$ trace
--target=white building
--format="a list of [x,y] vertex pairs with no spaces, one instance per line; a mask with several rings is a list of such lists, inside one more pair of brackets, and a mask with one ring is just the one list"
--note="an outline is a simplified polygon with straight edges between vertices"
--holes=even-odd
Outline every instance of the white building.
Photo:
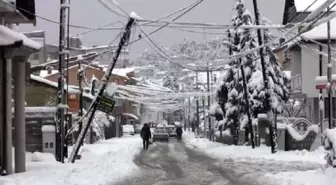
[[[304,33],[300,39],[294,43],[289,44],[282,51],[286,53],[283,61],[284,70],[290,70],[291,74],[291,87],[293,98],[303,98],[306,102],[305,110],[307,119],[315,123],[319,123],[319,103],[318,98],[320,91],[316,89],[315,82],[316,76],[322,76],[327,75],[327,24],[322,24],[308,32]],[[298,22],[304,19],[309,13],[303,11],[315,1],[313,0],[286,0],[283,19],[283,24],[294,22]],[[336,19],[331,20],[331,40],[332,42],[331,47],[336,49]],[[333,61],[333,73],[336,73],[335,61]],[[325,102],[324,107],[325,112],[330,109]],[[335,58],[335,49],[332,49],[332,58]],[[312,11],[318,6],[312,6],[308,11]],[[316,5],[321,4],[324,0],[319,0]],[[333,111],[334,116],[335,118],[335,111]],[[326,96],[325,91],[323,96]],[[336,107],[332,108],[335,110]]]

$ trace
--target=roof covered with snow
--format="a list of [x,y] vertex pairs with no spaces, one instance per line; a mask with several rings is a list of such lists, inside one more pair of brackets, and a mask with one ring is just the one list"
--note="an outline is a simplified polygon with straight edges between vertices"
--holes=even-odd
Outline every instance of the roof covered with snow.
[[39,76],[44,78],[44,77],[54,74],[58,73],[60,71],[56,70],[51,70],[51,72],[49,75],[49,71],[47,70],[41,70]]
[[[320,6],[326,2],[328,0],[317,0],[315,3],[315,0],[294,0],[294,4],[297,12],[304,12],[308,7],[308,10],[306,11],[310,12],[315,10]],[[336,7],[335,7],[333,8],[332,9],[332,10],[336,10]]]
[[[324,40],[327,39],[327,23],[324,23],[301,35],[304,37],[308,39],[320,40]],[[330,22],[331,28],[330,26],[331,39],[336,39],[336,20],[335,18],[330,21]]]
[[[114,68],[112,72],[112,74],[116,75],[121,76],[128,79],[130,77],[129,74],[135,71],[135,68]],[[104,71],[105,71],[109,68],[106,66],[104,66]]]
[[0,46],[15,46],[13,45],[20,47],[20,46],[24,46],[34,50],[40,50],[42,46],[38,43],[30,39],[23,34],[21,33],[19,33],[5,26],[1,25],[0,26]]
[[[33,75],[31,73],[30,78],[31,80],[36,81],[40,83],[41,83],[45,84],[54,88],[58,88],[58,83],[51,81],[47,79],[43,78],[39,76]],[[71,93],[79,93],[79,91],[74,89],[70,87],[68,89],[70,94]],[[64,90],[67,90],[67,86],[65,83]]]

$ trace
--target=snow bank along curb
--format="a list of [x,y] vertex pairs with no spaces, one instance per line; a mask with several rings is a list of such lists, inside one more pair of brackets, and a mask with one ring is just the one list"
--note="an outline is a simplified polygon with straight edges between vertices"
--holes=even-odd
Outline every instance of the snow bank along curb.
[[327,160],[328,165],[332,166],[336,168],[336,129],[326,129],[324,133],[324,148],[325,148],[327,152],[326,153],[325,159]]
[[81,151],[82,159],[73,164],[69,163],[63,164],[56,162],[54,158],[51,154],[35,153],[31,154],[27,154],[27,172],[8,176],[1,177],[0,184],[5,185],[25,185],[29,184],[36,185],[57,185],[61,184],[72,185],[79,184],[83,185],[102,184],[112,184],[139,170],[138,166],[135,165],[133,161],[134,156],[141,150],[142,143],[138,136],[135,137],[119,138],[108,140],[100,141],[92,145],[85,145]]
[[226,145],[219,143],[215,142],[211,142],[207,139],[199,138],[195,138],[193,133],[187,132],[183,136],[185,142],[187,146],[200,150],[210,155],[219,159],[223,159],[246,160],[250,159],[259,160],[264,160],[287,161],[299,161],[297,162],[304,161],[311,162],[321,164],[325,164],[324,155],[325,157],[325,150],[321,147],[317,150],[313,152],[305,151],[307,150],[299,151],[289,151],[285,152],[283,151],[279,151],[275,154],[271,154],[271,150],[269,147],[263,146],[252,149],[251,146],[242,146]]

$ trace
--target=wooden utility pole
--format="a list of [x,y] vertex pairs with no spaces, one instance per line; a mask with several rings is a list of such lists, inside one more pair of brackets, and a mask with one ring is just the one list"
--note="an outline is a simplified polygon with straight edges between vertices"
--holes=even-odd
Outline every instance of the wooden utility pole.
[[[207,91],[209,94],[210,90],[210,78],[209,63],[207,59]],[[212,140],[212,131],[211,118],[212,117],[208,116],[209,132],[209,140]],[[208,107],[207,105],[208,110],[210,110],[210,103],[211,105],[210,95],[207,96]],[[204,120],[205,122],[205,117]]]
[[255,148],[254,134],[253,131],[252,118],[251,118],[249,102],[248,95],[246,80],[244,68],[244,66],[241,59],[239,59],[240,63],[240,69],[242,74],[243,82],[244,97],[245,103],[245,107],[248,119],[248,122],[250,134],[251,144],[252,148]]
[[[79,120],[83,115],[83,89],[82,85],[84,76],[84,70],[82,70],[81,60],[80,62],[79,60],[78,65],[79,70],[78,75],[78,82],[80,94],[79,95],[79,110],[78,114]],[[81,120],[79,123],[78,135],[77,134],[76,141],[78,138],[78,136],[82,129],[83,127],[83,123]],[[83,145],[83,142],[80,144]]]
[[66,13],[66,9],[70,7],[66,4],[66,0],[60,0],[60,20],[59,41],[59,67],[58,88],[57,105],[58,109],[57,112],[56,133],[56,160],[60,162],[64,163],[64,118],[65,110],[64,103],[65,105],[64,83],[65,79],[64,74],[64,68],[65,58],[66,52],[64,51],[65,45],[65,27]]
[[[199,114],[199,98],[197,95],[196,100],[196,112],[197,116],[196,114],[197,121],[196,125],[197,123],[197,130],[196,128],[198,134],[200,121]],[[197,92],[199,90],[198,85],[198,73],[196,70],[196,88]]]
[[[324,129],[323,126],[323,122],[322,124],[324,116],[323,114],[324,110],[324,102],[323,91],[321,88],[319,91],[319,120],[320,124],[321,138],[321,144],[324,145],[323,136],[322,137],[323,129]],[[319,57],[319,76],[323,76],[323,72],[322,68],[323,64],[323,57],[321,53],[322,53],[323,49],[323,48],[320,44],[319,49],[320,52]]]
[[[329,104],[328,117],[329,118],[328,120],[329,124],[328,125],[330,130],[332,127],[332,108],[333,108],[332,104],[333,100],[332,91],[332,71],[331,54],[331,46],[330,29],[331,25],[329,20],[327,23],[327,28],[328,46],[328,60],[327,71],[327,75],[329,86],[327,90],[328,90],[328,106]],[[330,11],[330,10],[329,6],[328,9],[328,15]]]
[[85,136],[93,120],[96,110],[97,110],[106,88],[109,80],[112,75],[112,72],[115,66],[120,54],[122,49],[129,41],[130,36],[131,32],[131,29],[135,20],[133,18],[129,18],[128,22],[126,25],[119,43],[116,49],[113,57],[112,62],[109,66],[108,71],[107,69],[102,79],[102,84],[101,84],[97,94],[95,100],[88,109],[88,116],[89,116],[88,120],[81,131],[76,141],[70,156],[69,158],[69,162],[75,163],[75,157],[78,153],[82,142],[83,142]]
[[[190,109],[191,103],[190,97],[188,97],[188,131],[190,131],[191,122],[190,117],[190,113],[191,113]],[[188,89],[190,93],[191,87],[190,89],[190,84],[188,84]]]
[[[270,94],[269,89],[268,78],[266,74],[266,69],[264,55],[264,47],[261,47],[259,51],[262,69],[263,80],[264,84],[265,95],[265,99],[263,103],[264,108],[266,109],[268,117],[271,113],[270,100]],[[270,120],[269,129],[270,133],[271,151],[272,153],[276,153],[277,151],[277,133],[275,133],[275,126],[273,122],[271,121]],[[257,0],[253,0],[254,11],[255,17],[255,22],[257,26],[260,25],[260,16],[258,8]],[[261,29],[257,29],[258,40],[259,46],[262,46],[263,44],[262,34]],[[250,131],[253,132],[253,129]]]

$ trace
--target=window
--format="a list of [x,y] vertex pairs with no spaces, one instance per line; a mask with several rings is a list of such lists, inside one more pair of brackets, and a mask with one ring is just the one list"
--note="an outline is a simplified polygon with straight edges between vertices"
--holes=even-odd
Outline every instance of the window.
[[49,143],[47,141],[45,144],[45,148],[49,148]]
[[51,142],[50,143],[50,148],[51,148],[55,147],[52,145],[55,143]]
[[115,98],[116,103],[115,104],[116,107],[121,107],[123,104],[123,99],[117,98]]

